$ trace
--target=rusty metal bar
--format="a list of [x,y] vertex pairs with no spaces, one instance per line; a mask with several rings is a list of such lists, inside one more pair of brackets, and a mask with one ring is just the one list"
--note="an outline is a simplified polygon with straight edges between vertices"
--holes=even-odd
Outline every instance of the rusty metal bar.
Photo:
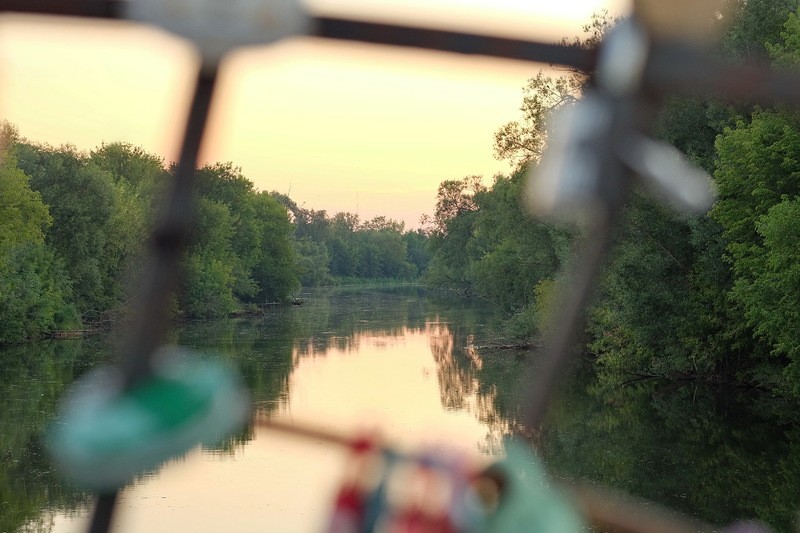
[[[728,64],[716,58],[706,50],[671,42],[655,42],[653,46],[642,84],[648,91],[661,94],[670,92],[697,93],[726,100],[765,105],[780,103],[800,106],[800,93],[794,89],[800,85],[800,73],[787,70],[776,70],[766,65],[753,64],[743,65]],[[312,35],[324,38],[383,45],[405,47],[561,65],[586,72],[593,71],[598,50],[537,41],[435,29],[326,16],[312,17]],[[118,18],[124,15],[124,7],[130,0],[74,0],[67,2],[56,0],[0,0],[0,12],[60,15],[101,18]]]
[[[125,387],[131,387],[151,375],[152,358],[157,349],[165,342],[171,320],[170,309],[182,275],[181,262],[188,243],[194,216],[194,178],[198,155],[207,120],[217,76],[215,69],[211,72],[203,71],[199,73],[187,120],[181,152],[168,197],[150,243],[150,254],[142,279],[142,287],[134,308],[132,323],[125,330],[120,346],[121,363]],[[117,498],[118,491],[98,495],[90,527],[90,533],[104,533],[109,530]]]
[[88,533],[105,533],[110,530],[112,520],[119,493],[117,491],[99,495],[92,514]]
[[[563,65],[588,72],[594,68],[595,50],[573,46],[462,32],[341,18],[320,16],[312,18],[312,35],[325,38],[395,46],[435,50],[471,55],[480,55],[501,58]],[[118,18],[124,16],[124,6],[131,0],[78,0],[67,2],[56,0],[1,0],[0,12],[78,16],[83,17]]]
[[709,533],[718,529],[710,525],[654,503],[604,488],[593,487],[586,485],[572,485],[566,487],[588,522],[601,531],[619,533]]
[[526,374],[521,381],[522,390],[520,394],[522,411],[516,431],[539,446],[539,431],[557,385],[573,359],[573,353],[585,329],[587,305],[593,293],[604,258],[611,244],[611,235],[617,214],[609,214],[593,222],[574,256],[567,280],[567,288],[559,293],[553,308],[555,314],[551,318],[542,350],[532,353],[533,360],[528,362]]
[[122,8],[128,2],[124,0],[1,0],[0,5],[0,12],[11,12],[33,14],[59,15],[98,18],[119,18],[122,14]]
[[200,146],[205,128],[216,79],[216,72],[209,73],[201,72],[198,77],[187,121],[180,155],[168,196],[150,243],[150,257],[143,274],[141,290],[134,308],[133,322],[127,329],[121,347],[123,371],[129,386],[150,374],[150,359],[155,350],[164,343],[171,319],[169,310],[181,276],[181,260],[186,248],[194,218],[194,175]]
[[[573,500],[589,523],[602,530],[620,533],[706,533],[713,531],[711,526],[653,503],[616,492],[586,485],[575,485],[569,484],[562,487]],[[352,437],[328,431],[312,426],[256,417],[251,424],[256,427],[337,446],[352,447],[355,441]],[[486,466],[476,464],[475,468],[478,472]]]
[[656,43],[653,48],[644,75],[643,83],[645,91],[661,95],[676,93],[695,93],[732,102],[769,106],[777,104],[800,106],[800,70],[775,69],[767,65],[755,63],[743,64],[731,64],[715,57],[706,50],[679,43]]
[[579,47],[485,35],[393,24],[354,20],[330,17],[316,17],[314,21],[315,31],[313,35],[326,38],[405,47],[409,47],[465,54],[563,65],[587,72],[594,68],[596,50]]

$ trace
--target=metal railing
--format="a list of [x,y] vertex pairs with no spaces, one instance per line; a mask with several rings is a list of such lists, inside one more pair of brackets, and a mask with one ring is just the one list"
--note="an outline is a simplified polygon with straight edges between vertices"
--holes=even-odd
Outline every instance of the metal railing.
[[[769,105],[777,102],[800,106],[800,74],[777,71],[765,65],[726,64],[686,39],[669,40],[652,36],[634,13],[625,23],[632,26],[633,35],[614,30],[596,49],[437,29],[302,14],[302,18],[287,18],[295,27],[269,28],[265,41],[273,41],[287,34],[300,33],[325,38],[561,65],[592,75],[591,98],[608,112],[609,121],[602,135],[583,141],[582,156],[596,159],[598,171],[591,195],[597,209],[584,245],[579,249],[568,290],[561,295],[555,319],[538,366],[525,379],[520,433],[534,439],[555,387],[560,380],[585,325],[584,312],[610,241],[610,236],[633,181],[642,174],[636,163],[622,160],[614,145],[644,133],[642,117],[664,97],[675,93],[708,95],[720,99]],[[181,279],[180,258],[186,248],[193,221],[192,192],[197,159],[217,78],[217,64],[226,50],[236,47],[236,37],[221,50],[204,50],[203,35],[195,36],[190,28],[187,36],[198,41],[204,61],[197,79],[174,180],[165,207],[150,241],[149,258],[132,324],[120,346],[125,387],[131,388],[152,374],[155,352],[166,340],[170,301]],[[590,521],[600,527],[620,531],[680,532],[710,529],[705,525],[632,499],[580,486],[571,490]],[[136,18],[150,6],[156,6],[151,22],[182,34],[184,21],[160,21],[156,0],[68,0],[0,0],[0,13],[9,12],[103,18]],[[91,532],[108,531],[118,492],[101,493],[92,518]],[[621,57],[614,40],[631,39],[640,36],[632,55],[628,40],[626,57]],[[622,83],[603,81],[604,69],[627,78]],[[290,2],[263,1],[268,6]],[[253,28],[244,40],[250,43]],[[596,112],[583,107],[584,115]]]

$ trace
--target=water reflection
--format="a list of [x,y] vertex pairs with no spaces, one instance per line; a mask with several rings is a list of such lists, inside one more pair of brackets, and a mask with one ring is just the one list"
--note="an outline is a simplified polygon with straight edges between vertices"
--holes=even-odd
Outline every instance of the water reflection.
[[[494,453],[514,421],[516,381],[529,354],[512,350],[475,350],[474,345],[486,343],[499,316],[479,303],[431,297],[415,289],[385,290],[337,289],[304,294],[303,306],[270,309],[263,317],[184,324],[175,340],[238,365],[260,415],[317,424],[326,429],[348,433],[379,425],[391,440],[409,444],[442,439],[475,453]],[[715,391],[694,385],[666,389],[656,382],[617,387],[584,370],[565,383],[546,423],[544,455],[551,472],[560,477],[601,482],[680,509],[714,523],[727,524],[741,517],[759,517],[780,531],[790,531],[800,500],[800,430],[795,407],[737,393]],[[193,451],[123,491],[118,531],[184,530],[203,531],[235,530],[318,531],[344,464],[344,451],[249,427],[216,448]],[[63,390],[74,378],[109,356],[108,340],[97,338],[74,341],[41,342],[0,352],[0,454],[0,531],[15,531],[25,524],[42,531],[74,531],[83,529],[89,496],[62,483],[41,451],[40,435]]]
[[[492,312],[475,305],[423,297],[416,288],[389,291],[339,290],[305,294],[303,306],[270,309],[264,317],[183,324],[175,341],[238,365],[254,399],[255,409],[263,415],[314,423],[333,430],[349,433],[365,427],[380,427],[389,440],[409,444],[442,440],[473,454],[490,449],[491,431],[473,415],[492,404],[477,399],[478,384],[474,365],[466,364],[468,339],[486,328]],[[122,492],[117,531],[164,530],[170,523],[177,529],[199,531],[267,529],[285,531],[318,531],[344,464],[344,454],[318,444],[294,440],[248,428],[213,449],[196,450],[139,479]],[[72,492],[76,499],[73,506],[45,497],[27,502],[29,512],[5,532],[34,519],[41,530],[72,531],[85,527],[87,495]],[[78,372],[67,375],[50,403],[73,378]],[[30,432],[38,433],[50,413],[42,415],[42,424]],[[23,502],[7,502],[23,510]],[[73,509],[72,517],[63,508]]]
[[43,508],[52,508],[64,510],[76,509],[86,504],[90,498],[88,494],[76,491],[63,482],[55,472],[45,453],[41,436],[56,408],[58,400],[68,384],[97,362],[103,343],[96,340],[71,340],[67,341],[43,341],[39,343],[14,347],[0,351],[0,397],[2,401],[0,412],[0,513],[0,531],[15,531],[29,523],[33,529],[47,529],[51,517],[40,514]]
[[601,482],[676,508],[715,524],[729,524],[738,519],[755,517],[769,524],[777,531],[793,531],[800,500],[800,445],[796,409],[757,394],[712,388],[693,383],[669,384],[646,382],[619,387],[599,381],[591,372],[582,371],[564,387],[562,400],[549,415],[545,455],[553,470],[568,478]]

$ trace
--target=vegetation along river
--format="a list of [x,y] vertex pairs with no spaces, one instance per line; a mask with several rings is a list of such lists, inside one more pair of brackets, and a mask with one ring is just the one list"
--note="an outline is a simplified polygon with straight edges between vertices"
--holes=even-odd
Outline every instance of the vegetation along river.
[[[501,316],[486,302],[445,298],[412,287],[375,289],[322,289],[303,293],[303,305],[270,308],[265,316],[187,323],[176,332],[176,341],[239,366],[258,411],[274,419],[307,424],[347,434],[379,426],[390,441],[411,447],[438,441],[475,455],[494,455],[510,425],[516,382],[528,353],[474,347],[489,344]],[[548,419],[543,455],[554,477],[596,481],[672,506],[716,524],[728,524],[743,517],[759,517],[778,531],[790,531],[800,502],[800,434],[793,410],[751,394],[708,389],[693,383],[642,382],[612,386],[586,368],[580,368],[565,383]],[[115,531],[320,531],[329,513],[331,499],[347,463],[344,450],[313,440],[304,440],[261,428],[248,428],[216,447],[195,450],[132,483],[122,493]],[[91,495],[71,488],[58,477],[43,451],[41,436],[62,392],[78,375],[108,359],[113,339],[103,335],[74,340],[40,341],[0,351],[0,454],[0,531],[83,531],[90,508]]]

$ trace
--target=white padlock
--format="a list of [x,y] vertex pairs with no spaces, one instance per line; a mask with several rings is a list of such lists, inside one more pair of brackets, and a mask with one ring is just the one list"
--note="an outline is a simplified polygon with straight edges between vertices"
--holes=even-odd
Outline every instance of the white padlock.
[[590,93],[572,105],[558,110],[549,122],[548,146],[539,163],[531,166],[525,196],[528,207],[537,215],[572,223],[596,216],[604,209],[604,200],[602,192],[604,175],[609,169],[605,167],[604,160],[609,151],[612,134],[613,108],[611,101]]
[[310,23],[310,19],[299,0],[129,0],[127,10],[127,19],[153,24],[193,41],[199,49],[205,65],[215,65],[229,51],[241,46],[271,43],[286,37],[307,33]]

